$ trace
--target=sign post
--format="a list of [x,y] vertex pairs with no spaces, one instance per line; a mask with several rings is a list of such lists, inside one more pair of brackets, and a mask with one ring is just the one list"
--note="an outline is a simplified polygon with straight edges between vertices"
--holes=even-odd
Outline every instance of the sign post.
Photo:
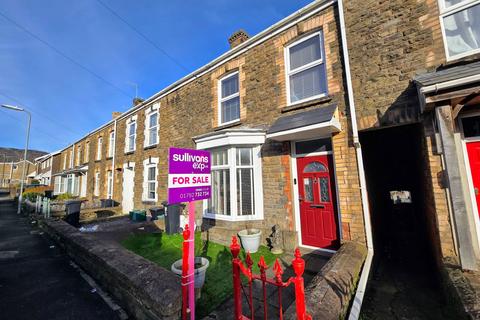
[[[188,305],[190,312],[190,319],[195,320],[195,314],[194,269],[195,262],[194,248],[195,230],[195,201],[210,198],[211,192],[211,160],[210,153],[206,151],[175,148],[169,148],[168,200],[169,204],[185,202],[188,202],[189,224],[189,239],[184,241],[188,242],[188,268],[182,268],[183,273],[187,273],[182,275],[182,286],[188,285]],[[187,304],[184,293],[183,295],[183,309]],[[184,245],[184,255],[186,250],[187,251]],[[185,292],[185,287],[181,289]]]

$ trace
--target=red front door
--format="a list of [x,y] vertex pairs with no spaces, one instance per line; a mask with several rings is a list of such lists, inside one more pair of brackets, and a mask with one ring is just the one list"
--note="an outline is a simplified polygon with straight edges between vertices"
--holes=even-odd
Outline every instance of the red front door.
[[469,142],[465,145],[467,146],[467,150],[472,179],[475,195],[477,207],[480,214],[480,142]]
[[297,158],[298,181],[300,208],[300,217],[302,244],[320,248],[336,250],[339,246],[338,227],[338,221],[336,211],[336,201],[333,173],[332,157],[328,155],[316,156]]

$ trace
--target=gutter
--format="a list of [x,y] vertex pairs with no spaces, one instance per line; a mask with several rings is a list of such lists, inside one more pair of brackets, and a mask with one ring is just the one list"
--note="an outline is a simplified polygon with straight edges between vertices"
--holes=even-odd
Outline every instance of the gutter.
[[468,84],[480,81],[480,74],[476,74],[474,75],[473,75],[458,79],[448,81],[439,83],[432,85],[426,86],[421,88],[420,91],[423,94],[431,93],[432,92],[436,92],[440,90],[447,89],[454,87]]
[[348,101],[352,127],[353,143],[355,148],[358,168],[363,213],[367,247],[367,255],[357,288],[348,320],[355,320],[359,319],[362,304],[369,276],[374,254],[374,250],[369,207],[367,190],[361,145],[359,140],[354,97],[350,66],[344,14],[343,1],[338,0],[339,19],[342,45],[342,49],[345,71],[348,97]]

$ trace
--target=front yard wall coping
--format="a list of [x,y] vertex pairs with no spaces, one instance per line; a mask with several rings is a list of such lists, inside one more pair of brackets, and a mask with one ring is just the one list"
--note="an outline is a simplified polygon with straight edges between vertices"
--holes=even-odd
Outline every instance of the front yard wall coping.
[[[343,319],[347,312],[357,284],[367,252],[365,246],[352,242],[346,242],[341,247],[332,257],[316,276],[312,280],[305,289],[306,309],[313,319],[332,320]],[[296,319],[296,313],[295,302],[286,311],[284,319],[291,320]]]
[[63,248],[72,259],[101,284],[103,288],[115,297],[123,308],[135,319],[179,319],[181,310],[181,288],[179,279],[169,271],[127,250],[116,243],[100,241],[95,238],[94,234],[82,233],[75,228],[60,220],[44,220],[41,227]]

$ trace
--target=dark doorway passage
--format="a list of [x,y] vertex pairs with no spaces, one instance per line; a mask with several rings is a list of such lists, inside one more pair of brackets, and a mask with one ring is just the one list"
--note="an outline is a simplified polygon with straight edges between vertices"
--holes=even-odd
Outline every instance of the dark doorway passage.
[[423,133],[421,125],[413,124],[363,132],[360,136],[364,158],[375,248],[375,256],[371,275],[362,309],[362,319],[459,319],[448,306],[442,294],[428,229],[427,214],[425,203],[425,152],[423,146]]

